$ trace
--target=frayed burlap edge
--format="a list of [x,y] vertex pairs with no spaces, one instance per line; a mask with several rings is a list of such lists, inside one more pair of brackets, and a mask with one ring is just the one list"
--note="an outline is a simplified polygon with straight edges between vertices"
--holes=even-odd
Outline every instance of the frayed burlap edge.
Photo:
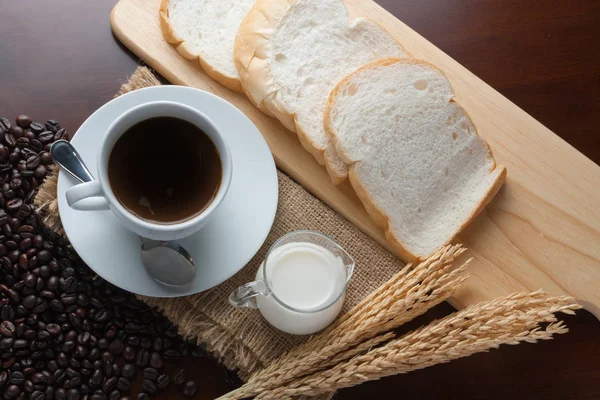
[[34,200],[34,204],[38,213],[42,216],[44,224],[51,230],[63,237],[66,237],[59,215],[57,193],[58,167],[59,166],[53,165],[49,167],[50,171],[40,188]]

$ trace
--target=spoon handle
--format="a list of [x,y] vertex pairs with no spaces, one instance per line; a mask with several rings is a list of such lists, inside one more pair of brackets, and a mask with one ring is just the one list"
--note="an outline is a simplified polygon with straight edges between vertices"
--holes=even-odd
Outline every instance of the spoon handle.
[[59,140],[51,145],[50,151],[54,161],[62,167],[63,169],[74,177],[82,182],[86,182],[93,181],[94,179],[76,150],[67,140]]

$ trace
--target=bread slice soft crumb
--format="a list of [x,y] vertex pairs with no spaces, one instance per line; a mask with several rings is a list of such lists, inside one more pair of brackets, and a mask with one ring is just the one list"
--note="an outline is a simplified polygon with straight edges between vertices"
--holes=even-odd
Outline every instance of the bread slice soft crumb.
[[487,142],[477,135],[476,128],[464,109],[453,100],[454,92],[445,75],[435,67],[423,61],[404,59],[389,59],[368,64],[342,80],[331,93],[325,113],[325,128],[341,157],[349,168],[350,182],[374,221],[385,229],[387,238],[407,260],[424,258],[451,241],[481,210],[493,197],[504,182],[506,171],[504,166],[497,166]]
[[407,55],[400,43],[376,24],[362,18],[350,20],[346,7],[341,0],[257,0],[241,25],[237,35],[234,50],[234,60],[241,78],[243,88],[250,99],[259,109],[276,118],[289,129],[297,133],[301,143],[315,158],[320,164],[325,164],[335,183],[343,180],[348,172],[346,166],[338,156],[323,128],[323,113],[329,93],[338,81],[360,66],[372,61],[392,57],[402,57]]
[[235,36],[242,21],[256,0],[162,0],[160,12],[161,29],[166,40],[175,46],[184,57],[191,60],[197,60],[200,66],[209,76],[225,86],[238,92],[242,91],[239,75],[233,61],[233,51]]

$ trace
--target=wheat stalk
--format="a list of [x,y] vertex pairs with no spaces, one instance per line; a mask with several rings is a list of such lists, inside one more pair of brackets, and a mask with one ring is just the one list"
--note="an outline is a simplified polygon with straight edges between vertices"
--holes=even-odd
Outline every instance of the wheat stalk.
[[362,354],[366,349],[391,338],[384,335],[378,339],[377,335],[395,328],[415,318],[448,298],[466,279],[465,271],[470,260],[457,269],[453,269],[452,261],[466,250],[461,245],[445,246],[426,260],[415,266],[408,265],[323,332],[310,338],[307,342],[296,347],[266,368],[251,377],[247,384],[238,389],[223,396],[219,399],[239,399],[277,387],[304,376],[336,364],[358,354]]
[[[477,304],[389,342],[364,354],[338,364],[332,368],[322,370],[314,374],[300,378],[284,386],[255,393],[257,399],[279,399],[302,395],[316,395],[359,384],[363,382],[427,367],[498,347],[503,344],[514,344],[551,339],[553,335],[567,333],[567,328],[553,315],[558,312],[570,314],[582,307],[569,297],[549,297],[543,290],[529,294],[519,293],[503,298]],[[549,323],[544,329],[540,327],[540,323]]]

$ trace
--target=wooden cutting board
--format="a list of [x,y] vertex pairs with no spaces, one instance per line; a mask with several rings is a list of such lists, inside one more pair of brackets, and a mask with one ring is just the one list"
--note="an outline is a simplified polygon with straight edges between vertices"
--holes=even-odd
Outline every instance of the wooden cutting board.
[[[451,302],[456,307],[461,308],[473,303],[518,291],[544,289],[554,294],[571,294],[600,319],[600,167],[591,161],[507,99],[371,0],[347,0],[352,15],[365,16],[379,24],[396,37],[414,57],[426,60],[441,68],[449,78],[456,92],[457,99],[469,113],[481,134],[490,144],[498,162],[507,166],[508,176],[506,183],[496,197],[460,237],[474,259],[470,269],[472,276]],[[244,96],[230,91],[209,78],[192,62],[184,59],[161,36],[158,14],[160,0],[122,0],[113,8],[111,24],[114,33],[128,48],[172,83],[194,87],[212,92],[237,106],[255,123],[266,139],[279,168],[382,245],[388,247],[381,231],[370,219],[347,183],[337,187],[331,184],[325,171],[301,146],[296,137],[276,121],[257,111]]]

